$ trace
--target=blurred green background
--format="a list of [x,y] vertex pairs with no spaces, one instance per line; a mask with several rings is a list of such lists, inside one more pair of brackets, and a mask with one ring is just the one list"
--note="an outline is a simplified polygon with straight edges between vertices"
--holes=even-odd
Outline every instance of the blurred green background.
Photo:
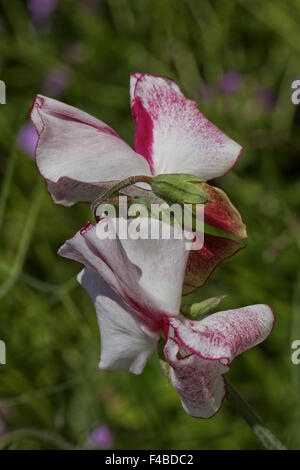
[[[227,293],[221,309],[234,308],[257,303],[270,303],[277,317],[275,329],[266,342],[235,359],[227,375],[261,415],[272,430],[291,449],[300,449],[300,367],[291,363],[291,342],[300,338],[300,250],[299,110],[291,101],[291,82],[300,75],[300,4],[298,0],[251,0],[109,0],[89,1],[61,0],[47,17],[41,19],[34,10],[32,2],[12,0],[0,2],[0,77],[7,85],[7,103],[0,106],[0,284],[0,338],[7,344],[7,365],[0,365],[0,421],[3,433],[24,428],[33,428],[53,433],[82,448],[94,427],[107,426],[114,437],[114,449],[258,449],[259,445],[248,427],[226,402],[220,412],[210,420],[195,420],[183,412],[177,393],[162,375],[157,357],[152,358],[141,376],[97,370],[100,349],[98,328],[92,301],[74,278],[82,266],[57,256],[58,247],[91,217],[86,204],[67,209],[54,206],[28,152],[21,149],[19,131],[27,120],[34,93],[44,93],[87,111],[107,123],[132,145],[134,128],[130,113],[128,87],[130,72],[135,71],[166,75],[176,80],[187,96],[198,101],[201,111],[225,132],[246,148],[233,171],[213,183],[223,188],[240,211],[248,227],[248,247],[219,266],[207,284],[194,295],[194,300]],[[37,439],[23,437],[15,440],[9,447],[15,449],[56,448]]]

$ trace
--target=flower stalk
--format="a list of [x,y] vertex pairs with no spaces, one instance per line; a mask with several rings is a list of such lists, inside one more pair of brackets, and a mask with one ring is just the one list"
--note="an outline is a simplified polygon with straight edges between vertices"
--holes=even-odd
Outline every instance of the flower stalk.
[[141,175],[137,176],[132,176],[121,181],[112,187],[93,201],[91,205],[91,211],[96,222],[97,220],[97,208],[104,202],[108,199],[116,195],[121,190],[132,185],[142,182],[146,183],[151,184],[152,180],[152,177]]
[[286,448],[279,440],[266,426],[263,421],[260,417],[244,398],[228,380],[226,380],[227,389],[227,393],[226,398],[230,404],[244,420],[249,426],[255,435],[258,440],[265,449],[270,450],[287,450]]

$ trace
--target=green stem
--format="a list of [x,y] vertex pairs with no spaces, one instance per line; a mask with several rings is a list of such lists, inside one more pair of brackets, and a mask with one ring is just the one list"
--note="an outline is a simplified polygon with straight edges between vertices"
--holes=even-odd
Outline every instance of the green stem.
[[152,178],[152,177],[142,175],[140,176],[132,176],[123,180],[115,185],[104,193],[104,194],[95,199],[91,205],[91,211],[96,222],[97,220],[97,216],[96,214],[98,206],[102,204],[102,203],[116,194],[122,189],[124,189],[124,188],[140,182],[144,182],[150,184],[151,184]]
[[287,450],[286,448],[268,428],[267,428],[262,420],[244,398],[227,379],[227,393],[226,397],[230,404],[245,421],[249,426],[252,430],[256,437],[265,449],[270,450]]
[[13,443],[17,441],[24,440],[35,440],[40,441],[51,446],[59,449],[70,450],[75,450],[78,448],[76,446],[70,443],[63,438],[55,434],[40,430],[30,428],[26,429],[21,429],[7,433],[0,438],[0,450],[4,449],[8,447]]

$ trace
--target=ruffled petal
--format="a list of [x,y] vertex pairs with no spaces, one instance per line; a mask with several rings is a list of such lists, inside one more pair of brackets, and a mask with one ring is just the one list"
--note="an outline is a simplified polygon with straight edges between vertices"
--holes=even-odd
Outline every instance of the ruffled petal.
[[133,107],[134,103],[134,101],[135,87],[138,80],[143,74],[138,72],[134,72],[130,74],[130,102],[131,108]]
[[215,126],[198,110],[197,103],[185,98],[179,87],[173,81],[167,78],[142,74],[133,78],[134,92],[134,98],[132,102],[132,111],[136,126],[135,133],[135,151],[146,158],[153,174],[172,173],[189,173],[197,176],[203,181],[218,177],[229,171],[235,164],[242,150],[241,146],[225,135]]
[[243,221],[239,212],[233,204],[225,192],[219,188],[214,187],[207,184],[203,184],[202,188],[206,195],[208,200],[204,207],[204,221],[211,226],[217,228],[242,240],[247,238],[247,233],[246,226]]
[[220,409],[225,395],[225,383],[223,374],[230,368],[218,361],[213,361],[205,360],[194,354],[189,354],[183,357],[180,356],[180,347],[177,341],[169,337],[165,347],[164,352],[167,361],[171,367],[171,380],[179,395],[184,409],[189,415],[199,418],[210,418]]
[[204,359],[213,360],[222,360],[223,364],[228,364],[236,356],[246,350],[260,343],[271,333],[274,323],[274,315],[271,309],[268,305],[258,304],[237,309],[220,312],[210,315],[200,321],[181,321],[180,319],[170,318],[169,322],[174,329],[176,336],[182,345],[190,351]]
[[204,284],[210,276],[214,270],[221,262],[237,253],[240,249],[244,248],[245,245],[236,241],[226,238],[205,234],[203,247],[199,250],[190,251],[188,260],[186,270],[182,294],[187,295],[193,292]]
[[233,236],[235,239],[212,235],[207,233],[204,234],[204,243],[202,249],[191,251],[189,257],[187,265],[183,289],[183,295],[189,294],[203,285],[217,266],[224,260],[232,256],[245,246],[244,240],[247,238],[247,233],[246,226],[243,222],[239,212],[232,203],[224,191],[204,183],[203,189],[209,201],[204,205],[204,222],[211,228],[215,228]]
[[36,160],[39,170],[48,183],[48,189],[55,203],[62,204],[69,206],[79,201],[93,200],[95,194],[99,195],[106,190],[108,182],[117,181],[130,176],[151,174],[146,160],[132,150],[128,144],[121,139],[115,131],[101,121],[78,109],[47,97],[37,95],[32,108],[31,117],[39,135],[39,139],[36,151]]
[[225,381],[223,376],[229,369],[229,365],[233,358],[244,351],[262,342],[271,333],[274,323],[274,314],[268,305],[254,305],[238,309],[219,312],[209,316],[200,321],[190,321],[183,318],[170,318],[168,322],[169,326],[167,333],[168,339],[164,351],[165,357],[171,368],[171,379],[181,399],[183,407],[188,414],[200,418],[209,418],[215,414],[221,406],[226,393]]
[[[73,238],[67,241],[60,249],[58,253],[63,256],[80,262],[97,272],[116,290],[121,294],[124,300],[142,314],[140,319],[145,321],[149,329],[156,329],[160,327],[159,321],[163,315],[177,315],[181,304],[181,292],[188,252],[185,248],[185,240],[172,237],[168,239],[132,239],[132,232],[126,236],[126,220],[105,218],[95,226],[90,225],[76,234]],[[165,223],[155,219],[139,218],[140,228],[137,232],[148,233],[148,224],[151,223],[151,229],[158,228],[157,234],[164,226],[172,231],[173,229]],[[137,222],[137,218],[129,221],[129,232]],[[126,238],[122,239],[117,236],[123,231]],[[102,239],[104,232],[108,238]]]
[[157,346],[159,335],[148,332],[146,329],[141,327],[134,314],[124,302],[98,274],[89,269],[85,268],[78,276],[78,280],[88,292],[94,302],[100,329],[101,339],[101,359],[99,365],[100,369],[115,370],[126,370],[136,374],[141,374],[145,366],[147,361],[153,354]]

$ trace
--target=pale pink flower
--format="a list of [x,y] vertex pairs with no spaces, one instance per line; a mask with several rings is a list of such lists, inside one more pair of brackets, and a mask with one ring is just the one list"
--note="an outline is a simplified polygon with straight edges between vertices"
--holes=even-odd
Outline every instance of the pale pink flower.
[[[142,373],[146,363],[156,349],[160,338],[166,341],[164,349],[165,359],[171,367],[171,379],[180,396],[185,411],[194,417],[209,418],[219,410],[225,395],[225,382],[223,376],[229,369],[229,365],[234,357],[264,340],[272,330],[274,319],[271,309],[266,305],[256,305],[215,313],[199,321],[189,321],[180,314],[181,294],[188,254],[183,239],[123,239],[119,238],[115,219],[104,218],[95,226],[90,224],[65,243],[59,250],[60,255],[80,262],[86,266],[77,278],[89,293],[95,305],[101,334],[101,353],[100,368],[110,370],[126,370],[136,374]],[[104,224],[110,237],[103,240],[97,236],[97,232]],[[140,219],[141,226],[148,223],[148,219]],[[152,224],[163,224],[155,219],[151,219]]]

